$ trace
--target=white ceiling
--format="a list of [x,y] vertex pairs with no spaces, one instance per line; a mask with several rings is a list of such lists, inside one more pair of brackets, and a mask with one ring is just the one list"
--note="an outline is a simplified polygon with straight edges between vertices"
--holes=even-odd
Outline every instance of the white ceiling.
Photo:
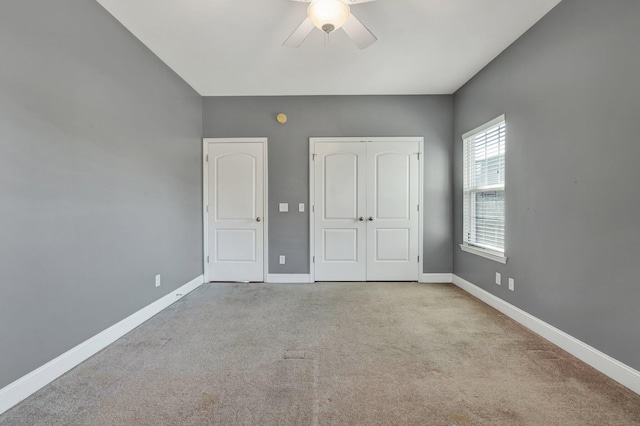
[[335,31],[325,47],[323,34],[316,29],[298,49],[284,48],[282,43],[306,16],[307,4],[288,0],[96,0],[102,5],[161,59],[203,96],[300,95],[419,94],[449,94],[453,93],[556,5],[561,0],[381,0],[352,6],[351,11],[378,37],[378,41],[364,50],[359,50],[342,30]]

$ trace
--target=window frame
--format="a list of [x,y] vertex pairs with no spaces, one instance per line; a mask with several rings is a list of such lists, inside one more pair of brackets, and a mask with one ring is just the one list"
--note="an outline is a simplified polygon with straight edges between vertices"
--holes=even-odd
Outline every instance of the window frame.
[[[467,189],[464,183],[468,181],[468,168],[464,166],[467,156],[468,147],[471,139],[491,128],[504,123],[506,130],[506,124],[505,115],[503,114],[488,122],[462,135],[463,147],[463,186],[462,190],[463,194],[463,242],[459,245],[462,251],[481,256],[500,263],[506,264],[508,259],[505,254],[505,250],[500,251],[497,247],[488,247],[474,244],[467,240],[467,235],[464,224],[467,220],[470,228],[475,229],[475,222],[473,218],[475,215],[476,204],[475,199],[476,194],[481,193],[497,191],[502,191],[506,198],[506,176],[502,184],[487,185],[482,187],[475,187]],[[464,204],[467,193],[470,197],[469,218],[465,217]],[[505,229],[504,236],[506,236],[506,216],[505,219]],[[504,208],[506,214],[506,204]]]

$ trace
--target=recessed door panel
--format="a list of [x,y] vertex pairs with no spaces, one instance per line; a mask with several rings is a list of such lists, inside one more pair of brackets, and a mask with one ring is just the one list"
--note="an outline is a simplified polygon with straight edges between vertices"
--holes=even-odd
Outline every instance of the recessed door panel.
[[323,211],[325,220],[341,220],[352,219],[357,216],[358,188],[358,158],[356,154],[348,152],[343,153],[329,154],[324,157],[324,191],[323,195],[324,199],[324,207]]
[[408,262],[410,259],[410,246],[411,244],[410,229],[402,229],[398,228],[394,229],[387,229],[377,228],[376,231],[375,249],[377,262]]
[[374,175],[376,187],[374,193],[376,198],[375,203],[375,217],[382,219],[409,219],[410,187],[410,163],[411,155],[407,153],[387,152],[383,152],[375,155],[375,170]]
[[208,216],[209,280],[214,281],[264,281],[264,144],[256,142],[210,142],[207,147],[209,160],[208,175],[208,191],[209,209]]
[[256,261],[256,230],[252,229],[218,229],[216,232],[216,262],[231,262],[244,263],[248,262],[252,263]]
[[217,220],[252,219],[256,217],[256,190],[255,186],[257,182],[256,175],[256,157],[242,153],[232,153],[227,155],[223,155],[215,159],[216,184],[215,193],[216,198],[214,202]]
[[328,262],[349,262],[353,263],[358,261],[358,229],[324,229],[323,242],[324,247],[323,256],[323,261]]

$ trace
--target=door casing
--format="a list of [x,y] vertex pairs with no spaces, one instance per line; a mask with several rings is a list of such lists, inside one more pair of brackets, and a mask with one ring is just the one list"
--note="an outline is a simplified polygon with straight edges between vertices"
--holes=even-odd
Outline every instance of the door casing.
[[418,281],[423,273],[423,264],[424,236],[423,232],[424,216],[423,195],[424,181],[424,161],[423,157],[424,145],[424,137],[313,137],[309,139],[309,174],[310,214],[309,233],[310,237],[309,254],[310,252],[309,261],[310,281],[315,283],[315,267],[314,260],[315,254],[315,177],[314,168],[315,154],[315,143],[376,142],[418,142],[419,149],[418,190],[419,207],[418,224],[418,246],[419,260],[416,264]]
[[209,264],[207,260],[209,255],[209,249],[208,245],[209,237],[209,222],[208,217],[209,195],[209,184],[208,179],[209,173],[208,148],[210,143],[261,143],[263,146],[263,171],[264,175],[263,184],[264,195],[263,218],[264,225],[263,236],[263,281],[266,282],[268,273],[268,171],[268,142],[267,138],[203,138],[203,211],[203,254],[204,282],[210,282],[211,280]]

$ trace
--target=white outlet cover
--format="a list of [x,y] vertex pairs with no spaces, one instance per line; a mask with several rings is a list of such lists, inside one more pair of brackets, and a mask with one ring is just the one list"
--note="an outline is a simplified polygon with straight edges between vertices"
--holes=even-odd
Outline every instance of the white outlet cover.
[[501,285],[501,275],[500,273],[496,273],[496,276],[495,281],[497,285]]
[[161,275],[157,274],[159,275],[156,275],[155,280],[155,286],[158,287],[161,285]]
[[279,203],[279,212],[288,212],[288,203]]
[[305,210],[305,204],[303,203],[299,203],[299,212],[304,212]]
[[279,264],[285,264],[285,257],[284,255],[280,255],[279,258]]
[[514,291],[514,280],[513,278],[509,278],[509,290]]

